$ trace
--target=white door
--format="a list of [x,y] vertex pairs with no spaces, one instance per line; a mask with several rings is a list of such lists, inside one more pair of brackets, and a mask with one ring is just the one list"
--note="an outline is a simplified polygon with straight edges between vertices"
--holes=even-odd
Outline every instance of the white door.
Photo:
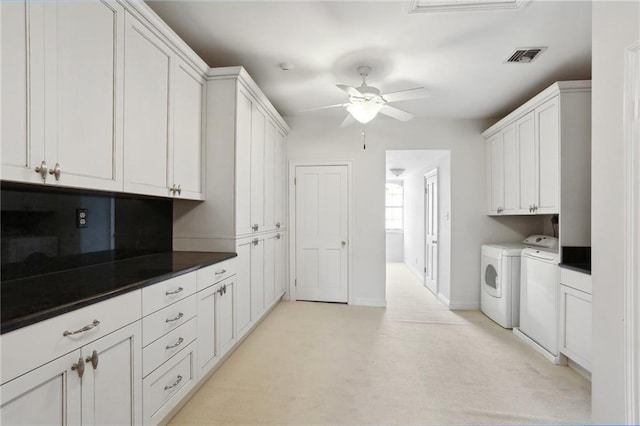
[[296,215],[296,299],[303,300],[347,303],[348,299],[348,197],[348,166],[296,166],[295,210]]
[[559,101],[557,97],[552,99],[542,106],[535,110],[538,135],[537,140],[538,177],[537,181],[538,187],[538,202],[534,213],[543,214],[558,213],[559,185],[559,145],[560,131],[559,122],[560,118],[559,113]]
[[503,134],[499,133],[488,141],[490,153],[491,175],[490,173],[491,183],[491,189],[490,210],[493,214],[502,213],[504,202],[504,167],[503,144]]
[[424,282],[426,287],[435,294],[437,294],[438,240],[438,172],[437,169],[425,175],[425,273]]
[[217,292],[215,298],[215,307],[216,315],[215,319],[216,339],[216,351],[217,355],[222,357],[233,345],[236,339],[234,324],[234,312],[235,306],[234,297],[236,277],[230,277],[220,283],[217,287]]

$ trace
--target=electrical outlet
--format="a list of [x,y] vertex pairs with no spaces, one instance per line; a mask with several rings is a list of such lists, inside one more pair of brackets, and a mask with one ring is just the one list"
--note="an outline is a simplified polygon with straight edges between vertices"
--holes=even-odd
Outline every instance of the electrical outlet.
[[77,228],[87,228],[88,226],[88,210],[84,208],[80,208],[76,209],[76,224]]

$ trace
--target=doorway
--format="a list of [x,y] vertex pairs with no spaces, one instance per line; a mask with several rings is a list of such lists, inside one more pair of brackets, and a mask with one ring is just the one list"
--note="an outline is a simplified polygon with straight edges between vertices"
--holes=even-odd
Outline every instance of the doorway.
[[[386,224],[385,228],[386,242],[386,262],[402,262],[420,282],[422,291],[431,291],[443,305],[448,306],[450,297],[450,273],[451,227],[450,220],[451,198],[451,156],[449,150],[388,150],[386,154]],[[393,185],[402,195],[400,204],[388,196]],[[387,285],[392,285],[390,280]]]
[[293,277],[292,300],[349,303],[350,289],[349,283],[350,271],[350,207],[351,191],[350,164],[333,164],[292,164],[293,185],[291,211],[293,225],[292,242],[293,252],[292,261]]

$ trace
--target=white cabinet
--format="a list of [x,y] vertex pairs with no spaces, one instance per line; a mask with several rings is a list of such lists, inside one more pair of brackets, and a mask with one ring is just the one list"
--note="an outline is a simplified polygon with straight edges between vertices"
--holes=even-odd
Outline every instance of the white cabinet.
[[579,364],[587,370],[591,372],[592,336],[592,312],[591,275],[561,268],[560,273],[560,308],[559,341],[560,352]]
[[[587,206],[590,199],[590,81],[557,82],[484,132],[487,154],[487,188],[488,210],[490,215],[511,214],[552,214],[565,213],[584,216],[582,209]],[[567,202],[566,209],[560,207],[562,195]]]
[[140,349],[141,329],[138,321],[29,372],[9,382],[2,385],[2,424],[106,424],[133,425],[142,423],[141,396],[141,353]]
[[237,249],[238,261],[238,268],[235,293],[236,299],[236,335],[240,337],[244,335],[250,328],[252,324],[251,307],[251,279],[252,275],[251,260],[251,249],[253,245],[248,239],[239,244]]
[[[10,123],[2,135],[3,179],[105,190],[122,190],[122,103],[124,40],[124,9],[114,1],[92,2],[73,2],[53,1],[41,3],[22,3],[3,5],[3,87],[12,87],[6,102],[17,102],[10,107],[16,112],[3,112],[3,123]],[[5,52],[4,40],[12,41],[15,33],[17,43]],[[5,28],[5,10],[13,22]],[[24,45],[26,32],[29,43]]]
[[124,191],[161,196],[173,196],[191,199],[202,199],[202,105],[204,89],[204,79],[183,62],[151,29],[127,13],[125,29],[125,45],[126,49],[124,78],[125,82],[124,100],[125,106],[124,142],[125,148]]
[[234,324],[235,314],[235,290],[236,276],[227,279],[218,284],[218,292],[215,299],[216,323],[216,350],[219,356],[223,356],[235,343],[236,339],[235,322]]

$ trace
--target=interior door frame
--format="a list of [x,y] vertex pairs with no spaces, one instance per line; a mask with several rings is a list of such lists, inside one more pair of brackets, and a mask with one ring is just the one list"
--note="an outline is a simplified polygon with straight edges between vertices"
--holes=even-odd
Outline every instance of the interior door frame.
[[625,399],[626,423],[631,424],[638,424],[640,419],[640,291],[637,286],[640,281],[640,243],[637,238],[640,234],[640,173],[640,106],[640,84],[638,80],[640,76],[640,39],[625,50],[625,70],[623,124],[625,157],[626,161],[624,182],[625,214],[624,289],[625,297]]
[[439,211],[440,207],[439,198],[440,191],[439,186],[439,168],[437,167],[432,170],[424,174],[423,178],[424,190],[423,196],[424,206],[424,228],[423,232],[424,262],[423,285],[430,291],[432,290],[427,285],[426,273],[427,259],[427,241],[426,237],[427,231],[427,208],[426,185],[427,179],[435,176],[438,178],[437,183],[437,190],[436,197],[438,197],[436,214],[437,220],[437,229],[438,241],[436,245],[437,259],[435,285],[435,290],[434,295],[438,298],[439,290],[439,277],[440,241],[440,228]]
[[347,251],[348,272],[347,276],[348,300],[349,305],[354,304],[353,279],[353,214],[354,210],[353,189],[353,166],[352,161],[348,160],[340,161],[301,161],[289,160],[288,193],[289,225],[289,261],[288,300],[293,301],[297,301],[296,282],[297,271],[296,266],[296,189],[295,180],[297,167],[302,167],[343,166],[347,166],[347,198],[348,202],[347,211],[347,221],[348,233]]

